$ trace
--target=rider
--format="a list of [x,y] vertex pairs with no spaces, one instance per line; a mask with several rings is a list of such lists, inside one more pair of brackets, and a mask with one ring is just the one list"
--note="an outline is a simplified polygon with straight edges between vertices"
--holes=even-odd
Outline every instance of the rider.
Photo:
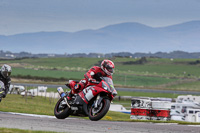
[[110,60],[103,60],[100,67],[98,66],[94,66],[85,74],[84,75],[85,78],[80,81],[80,82],[75,84],[75,83],[71,81],[69,84],[69,85],[71,89],[71,90],[67,98],[69,99],[67,100],[71,100],[72,95],[75,94],[79,93],[81,91],[87,86],[89,82],[92,83],[96,83],[94,82],[102,80],[100,78],[101,76],[106,77],[108,77],[112,79],[112,75],[114,72],[114,67],[115,67],[113,62]]
[[1,98],[5,98],[9,90],[10,85],[11,81],[10,77],[11,73],[12,69],[11,71],[11,66],[10,66],[6,64],[5,64],[1,67],[0,74],[0,101],[1,103]]

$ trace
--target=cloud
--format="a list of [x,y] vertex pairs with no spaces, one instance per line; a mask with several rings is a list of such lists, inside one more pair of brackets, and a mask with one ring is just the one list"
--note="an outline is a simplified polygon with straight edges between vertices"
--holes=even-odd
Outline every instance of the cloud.
[[27,32],[46,31],[76,31],[86,29],[95,29],[111,24],[126,22],[139,22],[151,26],[160,26],[169,25],[186,21],[193,20],[200,20],[200,5],[199,1],[195,0],[129,0],[16,0],[0,0],[0,30],[1,28],[0,34],[14,34]]

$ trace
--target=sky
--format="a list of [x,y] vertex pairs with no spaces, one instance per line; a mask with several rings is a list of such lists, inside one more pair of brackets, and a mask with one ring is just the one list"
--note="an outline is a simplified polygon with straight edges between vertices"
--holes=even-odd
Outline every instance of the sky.
[[55,31],[74,32],[87,29],[98,29],[104,27],[108,25],[116,24],[126,22],[137,22],[148,26],[155,27],[160,27],[172,25],[189,21],[196,20],[200,20],[200,0],[0,0],[0,35],[12,35],[21,33],[25,33],[45,31]]

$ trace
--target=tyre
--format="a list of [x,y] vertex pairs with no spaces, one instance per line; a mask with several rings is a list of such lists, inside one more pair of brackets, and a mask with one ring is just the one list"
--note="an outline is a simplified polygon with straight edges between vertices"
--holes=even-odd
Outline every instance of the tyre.
[[65,103],[64,99],[62,98],[61,97],[55,106],[54,111],[54,115],[55,115],[57,119],[63,119],[67,118],[70,114],[70,109]]
[[89,119],[93,121],[97,121],[104,117],[108,111],[110,106],[110,101],[111,100],[107,99],[104,98],[101,102],[99,106],[97,107],[99,108],[94,108],[94,106],[90,106],[92,107],[89,109]]

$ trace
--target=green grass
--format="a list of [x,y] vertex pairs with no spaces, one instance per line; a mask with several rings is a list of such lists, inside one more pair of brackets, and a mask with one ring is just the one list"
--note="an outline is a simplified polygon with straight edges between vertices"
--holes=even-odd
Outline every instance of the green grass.
[[[117,70],[122,71],[129,71],[129,73],[134,72],[132,73],[151,75],[170,76],[184,76],[190,74],[190,76],[195,76],[200,77],[199,69],[200,65],[190,65],[189,62],[193,62],[197,59],[175,59],[172,61],[169,59],[153,58],[147,59],[147,63],[143,64],[138,64],[124,65],[123,62],[132,61],[136,61],[136,59],[123,59],[125,58],[119,59],[118,58],[112,61],[116,62],[115,61],[117,62],[117,67],[116,65]],[[186,72],[185,74],[183,73]]]
[[[133,86],[155,86],[169,83],[170,82],[176,81],[179,79],[173,79],[162,77],[153,77],[141,76],[131,75],[127,75],[117,74],[117,73],[113,75],[113,79],[114,83],[118,85]],[[83,76],[85,73],[86,72],[76,71],[69,71],[51,70],[37,70],[29,69],[17,68],[13,68],[13,70],[12,75],[15,76],[19,75],[24,76],[29,75],[33,77],[33,76],[44,77],[58,78],[71,79],[77,79],[79,80],[85,77]]]
[[55,100],[57,99],[51,99],[43,97],[36,97],[30,98],[32,97],[27,97],[27,100],[26,98],[19,95],[7,95],[7,97],[1,101],[0,106],[0,111],[9,112],[13,112],[28,113],[32,114],[49,115],[54,115],[53,110],[54,112],[54,107],[57,101]]
[[44,131],[40,131],[26,130],[11,128],[0,128],[0,133],[56,133],[58,132]]
[[45,77],[60,78],[74,79],[78,79],[76,78],[80,79],[85,77],[83,76],[85,73],[86,72],[74,71],[68,71],[52,70],[37,70],[29,69],[17,68],[13,68],[12,73],[12,75],[16,76],[19,75],[25,76],[28,75],[32,76]]
[[0,61],[1,64],[6,63],[8,64],[13,63],[19,63],[37,66],[56,67],[55,68],[59,66],[60,67],[78,67],[82,66],[81,67],[89,69],[91,67],[99,61],[103,60],[104,59],[94,58],[32,58],[30,59],[14,60],[12,60]]
[[162,77],[155,77],[145,76],[129,75],[122,75],[116,74],[112,76],[114,77],[113,78],[114,84],[128,86],[134,86],[147,87],[151,87],[160,85],[165,84],[176,81],[179,79],[174,79]]
[[[115,64],[115,73],[113,76],[114,83],[118,86],[133,87],[138,87],[149,88],[156,87],[168,88],[176,90],[195,90],[199,91],[200,86],[199,83],[195,83],[190,81],[186,83],[184,82],[179,83],[179,80],[186,79],[193,79],[197,80],[200,76],[200,64],[193,65],[189,64],[196,61],[198,59],[174,59],[173,61],[169,59],[153,58],[147,58],[147,63],[141,64],[124,64],[124,63],[136,61],[140,59],[124,58],[113,58],[111,59]],[[74,79],[79,80],[83,78],[85,73],[91,66],[98,65],[103,58],[38,58],[33,59],[9,60],[4,61],[0,61],[0,65],[5,63],[11,65],[13,69],[12,74],[13,76],[17,77],[17,75],[28,76],[26,75],[44,78],[58,78]]]
[[118,66],[118,71],[123,72],[126,70],[130,72],[128,73],[133,73],[145,75],[155,75],[159,76],[174,77],[172,76],[181,77],[188,76],[189,74],[189,77],[200,77],[199,68],[199,66],[195,65],[191,65],[169,64],[146,64],[142,65],[124,65]]
[[166,87],[170,89],[183,90],[188,90],[188,87],[190,91],[191,89],[196,91],[200,91],[200,81],[199,80],[197,81],[186,83],[179,84],[177,85],[173,85],[169,87]]
[[130,91],[132,92],[120,91],[116,91],[118,92],[118,96],[128,96],[143,97],[154,97],[169,98],[178,98],[176,97],[180,94],[163,93],[155,93],[151,92],[153,93],[147,92],[149,93],[145,92],[134,92]]
[[[135,61],[136,61],[136,59],[126,58],[114,58],[112,59],[115,64],[116,68],[116,73],[117,71],[121,72],[120,71],[128,73],[134,73],[152,75],[166,75],[182,76],[190,74],[191,76],[195,76],[200,77],[200,74],[198,69],[200,65],[190,65],[189,62],[193,62],[197,59],[174,59],[174,61],[170,61],[170,59],[147,59],[147,63],[145,64],[137,64],[127,65],[123,64],[124,62]],[[65,67],[76,68],[80,67],[85,69],[83,70],[87,70],[94,65],[98,65],[99,61],[103,60],[103,58],[97,59],[99,58],[38,58],[35,59],[30,59],[14,60],[0,61],[1,64],[7,63],[12,65],[12,63],[17,63],[21,64],[21,67],[29,67],[31,66],[35,68],[43,68],[41,67],[52,69],[54,68],[59,69],[64,69]],[[186,72],[185,74],[183,73]]]

